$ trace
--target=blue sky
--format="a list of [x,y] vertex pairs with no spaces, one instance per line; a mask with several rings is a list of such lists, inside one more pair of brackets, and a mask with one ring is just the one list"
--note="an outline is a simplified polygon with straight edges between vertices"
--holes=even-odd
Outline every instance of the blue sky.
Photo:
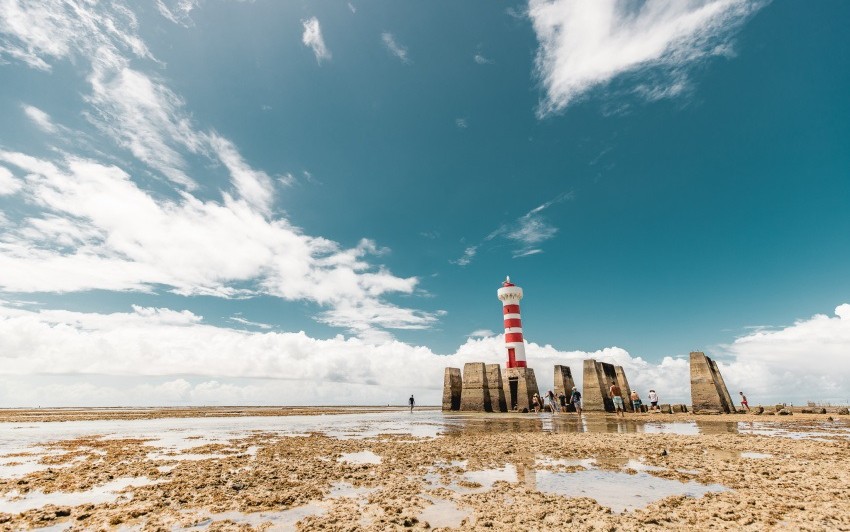
[[[524,288],[523,317],[531,364],[585,357],[614,358],[632,367],[640,384],[662,379],[677,399],[687,394],[681,357],[702,349],[728,364],[729,380],[766,398],[848,400],[850,389],[825,370],[799,382],[785,373],[820,356],[823,367],[845,369],[850,340],[850,242],[850,101],[849,41],[842,23],[850,14],[847,3],[744,2],[731,0],[680,2],[350,2],[191,1],[93,5],[51,1],[30,5],[10,0],[0,12],[0,311],[1,403],[143,403],[167,389],[171,402],[299,402],[308,393],[321,402],[389,402],[411,390],[437,401],[442,366],[472,360],[500,361],[500,308],[494,292],[507,273]],[[382,376],[383,357],[392,358],[403,376],[389,386]],[[292,396],[280,391],[282,382],[292,382]]]

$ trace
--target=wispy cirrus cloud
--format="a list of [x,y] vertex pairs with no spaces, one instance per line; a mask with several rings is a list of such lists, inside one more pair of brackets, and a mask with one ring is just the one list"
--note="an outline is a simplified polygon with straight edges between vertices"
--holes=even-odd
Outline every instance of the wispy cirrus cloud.
[[265,323],[252,321],[246,319],[241,316],[239,312],[237,314],[228,318],[228,320],[240,324],[258,328],[264,330],[269,330],[273,328],[273,325]]
[[38,108],[32,105],[22,104],[21,107],[26,115],[38,128],[47,133],[51,134],[55,133],[60,129],[52,121],[49,114]]
[[392,33],[388,32],[384,32],[381,37],[385,48],[394,56],[400,60],[405,64],[410,64],[413,62],[409,59],[407,48],[398,43]]
[[743,0],[655,0],[638,4],[608,0],[585,2],[574,0],[529,0],[528,13],[539,42],[534,71],[547,91],[538,108],[538,115],[542,117],[559,112],[594,88],[605,85],[624,73],[643,71],[651,75],[633,89],[650,100],[680,95],[688,85],[687,70],[695,63],[708,57],[729,54],[729,40],[736,30],[768,2]]
[[319,65],[324,61],[330,60],[332,56],[330,51],[325,44],[321,29],[320,23],[316,17],[312,17],[308,19],[302,20],[303,30],[302,40],[303,44],[312,50]]
[[[92,289],[151,292],[164,289],[180,295],[205,294],[220,297],[242,297],[261,293],[293,301],[307,301],[320,306],[316,319],[364,336],[388,336],[387,329],[424,328],[435,322],[438,314],[400,307],[384,299],[390,293],[416,294],[418,277],[397,277],[373,260],[386,252],[366,238],[350,249],[322,237],[308,235],[274,212],[275,184],[289,181],[289,173],[273,180],[267,172],[251,167],[234,143],[216,131],[202,129],[185,109],[184,101],[157,72],[163,68],[136,33],[136,18],[128,7],[116,1],[107,5],[50,0],[38,3],[10,4],[0,11],[0,55],[41,70],[51,70],[53,62],[71,59],[87,73],[90,92],[82,97],[88,119],[102,134],[101,142],[114,142],[154,172],[178,186],[168,195],[141,187],[135,171],[116,160],[75,154],[73,145],[44,158],[22,152],[0,150],[0,185],[6,194],[18,194],[28,211],[24,219],[10,220],[4,214],[0,245],[0,291],[73,293]],[[222,189],[204,182],[204,192],[220,192],[219,201],[196,196],[200,181],[187,162],[189,155],[203,159],[207,168],[221,165],[230,178]],[[42,110],[24,108],[30,118],[44,130],[53,124]],[[188,14],[195,3],[176,3]],[[71,131],[66,145],[74,141],[75,132]]]
[[546,220],[543,212],[555,204],[574,198],[574,194],[570,192],[561,194],[555,198],[532,209],[512,222],[503,224],[489,234],[478,244],[467,247],[461,257],[449,262],[462,266],[470,264],[480,249],[488,243],[497,240],[507,241],[511,246],[513,259],[538,254],[543,252],[541,245],[556,236],[558,229]]

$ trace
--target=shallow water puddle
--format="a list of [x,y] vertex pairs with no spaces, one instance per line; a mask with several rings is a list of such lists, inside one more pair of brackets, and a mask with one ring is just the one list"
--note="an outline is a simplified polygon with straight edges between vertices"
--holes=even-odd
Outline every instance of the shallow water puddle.
[[[459,494],[477,493],[489,490],[496,481],[520,482],[537,491],[572,497],[589,497],[617,512],[644,507],[652,502],[673,495],[700,497],[706,493],[724,491],[729,488],[718,484],[706,485],[693,481],[683,482],[652,476],[650,472],[668,470],[664,467],[654,466],[633,458],[606,457],[582,459],[555,459],[548,457],[537,457],[534,462],[535,466],[555,467],[555,470],[538,469],[520,464],[507,464],[501,468],[464,472],[459,479],[446,484],[440,482],[440,475],[435,471],[425,475],[426,482],[433,487],[443,487]],[[577,471],[557,471],[558,467],[581,468]],[[477,483],[478,487],[465,486],[464,482]]]
[[704,485],[693,481],[683,482],[656,477],[644,472],[631,474],[593,469],[569,473],[562,473],[546,471],[537,471],[535,480],[538,491],[573,497],[588,497],[597,501],[600,505],[610,507],[615,513],[643,507],[657,500],[674,495],[683,495],[693,497],[700,497],[707,493],[728,490],[723,485]]
[[324,515],[328,510],[320,503],[312,502],[305,505],[282,511],[244,513],[236,511],[207,514],[206,518],[194,525],[186,528],[191,529],[207,529],[214,523],[225,521],[230,521],[238,525],[246,524],[252,527],[256,527],[270,522],[270,527],[263,530],[272,531],[295,530],[296,523],[307,517]]
[[424,497],[431,502],[418,516],[419,522],[423,523],[427,522],[431,528],[441,527],[459,527],[465,518],[469,518],[472,514],[472,509],[461,509],[455,502],[443,499],[439,499],[428,497]]
[[343,453],[338,460],[340,462],[344,462],[354,464],[380,464],[382,460],[380,456],[371,451],[360,451],[362,452],[350,453]]
[[132,494],[124,494],[118,493],[127,488],[147,485],[156,483],[146,477],[130,477],[116,479],[102,485],[86,491],[74,492],[57,492],[45,493],[39,490],[35,490],[22,495],[14,491],[0,498],[0,512],[11,513],[15,514],[42,507],[49,504],[60,506],[76,506],[84,504],[98,504],[116,501],[123,497],[132,498]]
[[377,490],[377,488],[357,488],[347,482],[339,482],[331,485],[330,493],[321,501],[313,501],[304,505],[281,511],[271,511],[247,513],[236,511],[213,513],[196,512],[204,518],[187,529],[205,529],[216,523],[224,521],[230,521],[238,525],[246,524],[255,527],[268,523],[270,527],[263,530],[295,530],[296,523],[307,517],[312,516],[321,516],[327,513],[329,500],[344,498],[353,498],[358,500],[362,507],[364,496]]
[[771,458],[775,455],[769,453],[751,452],[741,452],[740,455],[741,458],[752,459],[760,459]]

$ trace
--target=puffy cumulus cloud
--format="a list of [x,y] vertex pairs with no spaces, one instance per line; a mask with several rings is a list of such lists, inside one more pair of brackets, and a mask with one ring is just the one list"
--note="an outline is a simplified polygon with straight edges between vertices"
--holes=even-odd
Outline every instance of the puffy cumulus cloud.
[[819,314],[807,319],[799,320],[790,326],[769,330],[759,330],[738,338],[732,343],[721,348],[727,360],[720,363],[722,373],[731,393],[736,396],[738,391],[744,391],[751,404],[794,401],[801,403],[805,401],[829,401],[846,403],[850,398],[850,383],[847,378],[850,370],[850,304],[842,304],[835,309],[834,316]]
[[302,41],[304,45],[310,48],[313,52],[319,65],[324,61],[331,59],[331,53],[324,41],[319,21],[316,17],[312,17],[302,21],[303,29]]
[[712,56],[730,54],[729,39],[733,32],[767,2],[743,0],[653,0],[637,4],[615,0],[585,2],[578,0],[529,0],[529,14],[539,43],[535,69],[547,93],[538,110],[540,117],[560,111],[594,87],[605,85],[621,74],[646,69],[653,69],[653,81],[650,86],[640,85],[636,89],[651,100],[681,93],[685,85],[686,69],[696,61]]
[[[67,404],[85,402],[89,404],[162,404],[166,397],[179,397],[173,401],[208,405],[212,400],[237,404],[255,403],[312,404],[395,404],[410,393],[416,393],[422,405],[439,403],[444,366],[463,367],[464,363],[477,361],[502,362],[504,341],[501,335],[469,339],[452,354],[443,356],[423,347],[392,340],[377,343],[339,336],[324,340],[308,337],[305,333],[253,332],[209,325],[192,312],[134,306],[131,312],[105,314],[29,309],[2,302],[0,306],[0,375],[28,382],[30,389],[42,392],[7,392],[6,404],[45,404],[68,396]],[[558,363],[571,365],[581,386],[581,362],[589,357],[624,365],[635,386],[655,386],[669,398],[687,396],[687,363],[682,360],[666,360],[660,365],[651,364],[616,347],[591,352],[559,350],[549,345],[528,344],[527,351],[536,368],[546,368]],[[96,380],[93,376],[111,376],[121,379],[147,378],[150,382],[119,387]],[[547,388],[550,373],[542,370],[538,376],[541,388]],[[63,383],[45,382],[42,376],[67,378]],[[156,388],[170,382],[170,396]],[[123,395],[116,392],[123,387],[130,391]]]
[[[130,312],[105,314],[35,309],[0,301],[0,381],[5,381],[0,398],[0,406],[63,404],[107,405],[134,404],[397,404],[414,392],[421,404],[439,404],[444,367],[461,367],[468,362],[502,363],[504,346],[501,334],[469,339],[452,354],[442,355],[424,347],[391,340],[376,343],[341,336],[320,340],[302,333],[258,332],[211,326],[192,312],[134,306]],[[781,401],[801,403],[807,400],[845,400],[850,391],[846,354],[850,341],[850,305],[839,306],[834,317],[818,315],[778,330],[762,331],[741,337],[716,356],[733,395],[741,388],[754,404]],[[531,342],[527,344],[527,356],[537,371],[539,388],[548,390],[552,382],[549,368],[556,364],[570,365],[577,386],[583,386],[582,364],[587,357],[624,366],[632,388],[645,397],[649,389],[657,390],[663,402],[690,403],[689,367],[687,358],[664,357],[658,364],[630,354],[624,348],[610,347],[594,351],[564,350]],[[811,363],[816,353],[818,364]]]

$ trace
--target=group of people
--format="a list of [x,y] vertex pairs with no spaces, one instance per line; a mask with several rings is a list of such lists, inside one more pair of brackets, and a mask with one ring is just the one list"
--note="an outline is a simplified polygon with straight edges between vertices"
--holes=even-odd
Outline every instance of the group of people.
[[543,411],[548,404],[551,412],[568,412],[569,405],[573,405],[576,412],[580,415],[582,410],[581,405],[581,394],[574,386],[569,397],[563,392],[559,393],[557,397],[551,389],[546,393],[545,398],[541,398],[536,392],[532,398],[532,407],[535,412]]
[[[541,398],[537,392],[532,396],[532,407],[535,412],[542,412],[548,405],[551,412],[567,412],[570,405],[574,407],[575,412],[580,416],[582,412],[582,395],[574,386],[568,398],[563,391],[556,396],[551,389]],[[621,389],[616,383],[612,381],[609,390],[609,397],[612,401],[615,409],[615,413],[624,417],[625,409],[625,404]],[[637,391],[632,391],[629,398],[631,402],[633,411],[640,412],[643,403]],[[660,410],[658,403],[658,395],[655,390],[649,390],[648,397],[650,404],[649,410]],[[744,397],[744,405],[746,405],[746,398]]]

